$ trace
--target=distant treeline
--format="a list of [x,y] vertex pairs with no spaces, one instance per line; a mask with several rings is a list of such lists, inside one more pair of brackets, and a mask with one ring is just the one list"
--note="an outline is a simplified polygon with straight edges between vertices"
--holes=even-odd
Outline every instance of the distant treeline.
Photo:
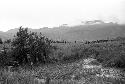
[[51,43],[74,43],[72,42],[77,43],[81,43],[88,44],[93,43],[97,43],[110,42],[114,41],[125,40],[125,37],[117,37],[115,38],[110,39],[104,40],[106,39],[99,40],[87,41],[72,41],[60,40],[51,40]]

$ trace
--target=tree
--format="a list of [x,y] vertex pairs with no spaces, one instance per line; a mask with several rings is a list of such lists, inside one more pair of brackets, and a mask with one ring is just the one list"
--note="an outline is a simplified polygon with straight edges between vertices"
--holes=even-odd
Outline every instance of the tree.
[[27,53],[25,49],[26,44],[26,40],[28,37],[28,30],[26,27],[25,29],[21,27],[20,27],[18,32],[17,33],[15,37],[15,39],[13,39],[12,46],[14,47],[13,50],[13,57],[16,59],[13,59],[19,62],[19,64],[25,63],[29,62],[28,61],[26,54]]
[[37,32],[30,32],[29,34],[28,29],[29,28],[24,28],[20,27],[18,33],[17,31],[17,36],[16,34],[15,38],[12,43],[13,49],[13,58],[14,56],[15,60],[19,62],[19,64],[24,64],[32,62],[33,64],[40,63],[38,62],[43,63],[44,63],[48,62],[50,57],[49,56],[50,52],[51,54],[52,49],[56,48],[55,47],[51,45],[51,40],[50,40],[44,36],[40,33],[40,34],[35,33]]
[[29,34],[29,36],[28,41],[29,41],[27,45],[28,46],[30,47],[28,49],[30,50],[28,51],[30,55],[32,60],[34,60],[31,62],[36,63],[37,61],[40,62],[44,62],[44,63],[48,61],[49,57],[49,53],[50,53],[52,48],[53,48],[55,47],[51,46],[50,42],[51,44],[51,40],[50,40],[44,36],[40,33],[39,35],[36,33],[33,32]]

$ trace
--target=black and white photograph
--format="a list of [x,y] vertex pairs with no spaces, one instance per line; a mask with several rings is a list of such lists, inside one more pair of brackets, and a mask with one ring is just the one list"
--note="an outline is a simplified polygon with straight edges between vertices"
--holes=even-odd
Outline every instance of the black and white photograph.
[[0,0],[0,84],[125,84],[125,0]]

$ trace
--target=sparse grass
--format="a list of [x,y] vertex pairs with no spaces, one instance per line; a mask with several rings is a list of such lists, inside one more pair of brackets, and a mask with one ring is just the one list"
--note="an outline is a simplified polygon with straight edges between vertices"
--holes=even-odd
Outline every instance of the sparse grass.
[[[55,64],[43,66],[40,66],[36,68],[37,67],[32,67],[32,69],[25,69],[20,67],[17,71],[9,71],[11,72],[4,70],[6,69],[1,69],[0,72],[0,79],[1,84],[34,84],[38,84],[37,82],[35,83],[34,80],[36,77],[36,76],[40,79],[45,79],[48,75],[50,79],[51,79],[50,84],[124,84],[125,82],[125,80],[121,80],[124,79],[123,76],[122,76],[122,78],[118,77],[120,78],[106,77],[105,75],[101,76],[98,76],[97,74],[101,75],[102,71],[101,73],[101,67],[99,68],[85,68],[84,65],[85,64],[83,60],[75,62],[72,63],[56,65]],[[121,72],[122,74],[123,75],[125,74],[122,72]],[[118,74],[120,74],[119,72]],[[2,82],[3,80],[3,83]]]

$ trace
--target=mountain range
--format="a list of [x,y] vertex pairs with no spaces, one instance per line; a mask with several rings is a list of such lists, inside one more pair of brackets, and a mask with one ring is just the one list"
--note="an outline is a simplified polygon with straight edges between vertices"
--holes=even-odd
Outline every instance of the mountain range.
[[[105,39],[110,38],[114,38],[120,36],[120,37],[124,37],[125,35],[125,26],[124,24],[108,23],[101,23],[101,24],[85,25],[68,26],[63,26],[51,28],[46,27],[38,29],[33,29],[29,28],[29,31],[37,32],[41,32],[43,34],[47,37],[54,40],[60,40],[75,41],[94,40]],[[7,30],[9,31],[5,32],[0,31],[0,38],[4,39],[3,40],[11,38],[9,39],[12,39],[14,35],[15,35],[18,30],[18,28],[14,28],[16,29]]]

